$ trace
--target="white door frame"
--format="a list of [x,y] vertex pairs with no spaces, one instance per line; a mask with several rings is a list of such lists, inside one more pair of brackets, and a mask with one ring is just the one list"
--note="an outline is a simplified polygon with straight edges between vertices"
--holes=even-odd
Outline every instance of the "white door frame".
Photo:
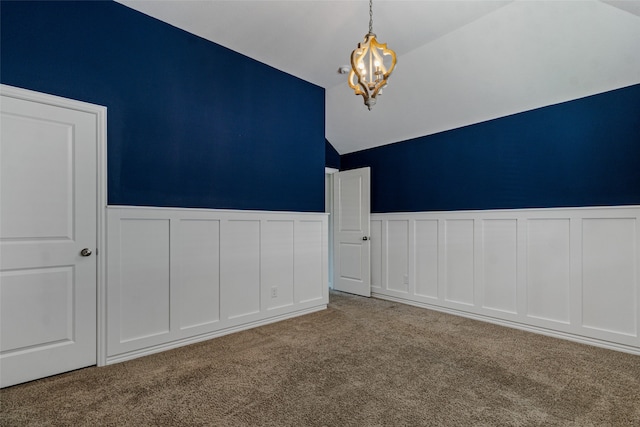
[[[333,203],[332,208],[333,214],[333,244],[334,248],[333,257],[334,262],[333,271],[334,275],[333,288],[339,290],[369,297],[371,293],[371,281],[370,230],[370,166],[338,172],[332,175],[333,187]],[[360,230],[342,230],[341,226],[343,219],[340,206],[341,194],[341,180],[348,177],[357,178],[359,182],[360,205],[359,212]],[[347,244],[354,245],[356,239],[361,248],[360,261],[360,269],[361,275],[359,284],[357,279],[351,282],[346,282],[340,279],[343,268],[341,254],[339,247],[346,235]]]
[[107,349],[106,344],[106,231],[105,212],[107,204],[107,181],[106,176],[107,172],[106,155],[107,131],[107,108],[102,106],[6,85],[0,83],[0,92],[3,96],[80,111],[95,115],[97,127],[96,167],[97,181],[96,197],[97,227],[96,234],[97,238],[96,269],[96,311],[97,315],[96,346],[97,366],[106,366]]
[[334,279],[333,275],[334,255],[333,240],[334,236],[333,221],[334,214],[333,203],[333,174],[339,171],[338,169],[327,167],[325,167],[325,212],[329,213],[328,224],[328,276],[329,288],[333,290]]

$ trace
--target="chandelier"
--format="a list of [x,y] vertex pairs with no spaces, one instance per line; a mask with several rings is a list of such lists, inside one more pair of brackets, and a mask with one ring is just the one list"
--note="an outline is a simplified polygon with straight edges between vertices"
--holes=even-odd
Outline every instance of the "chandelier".
[[377,96],[381,94],[381,89],[385,87],[388,79],[396,65],[396,55],[394,51],[387,48],[387,43],[381,44],[376,40],[376,36],[373,32],[373,23],[372,0],[369,0],[369,32],[365,36],[364,40],[351,54],[351,68],[348,79],[349,86],[353,89],[356,95],[362,95],[365,104],[370,111],[376,102]]

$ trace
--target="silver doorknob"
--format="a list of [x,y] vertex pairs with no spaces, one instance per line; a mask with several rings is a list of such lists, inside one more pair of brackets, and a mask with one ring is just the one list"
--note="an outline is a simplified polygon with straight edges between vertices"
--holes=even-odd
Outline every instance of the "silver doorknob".
[[92,253],[92,252],[89,248],[85,248],[81,250],[80,255],[84,257],[87,257],[91,255]]
[[369,239],[369,237],[367,236],[363,236],[362,239],[364,241],[368,241]]

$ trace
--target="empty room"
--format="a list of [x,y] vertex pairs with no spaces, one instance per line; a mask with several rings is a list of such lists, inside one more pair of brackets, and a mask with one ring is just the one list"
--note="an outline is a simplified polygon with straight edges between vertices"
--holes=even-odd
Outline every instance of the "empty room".
[[1,1],[0,11],[0,425],[416,426],[483,425],[640,425],[640,2],[627,0],[239,1],[197,0]]

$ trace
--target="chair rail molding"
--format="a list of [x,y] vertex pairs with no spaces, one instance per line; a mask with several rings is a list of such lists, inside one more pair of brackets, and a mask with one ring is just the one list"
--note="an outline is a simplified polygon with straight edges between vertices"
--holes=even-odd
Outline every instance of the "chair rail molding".
[[372,243],[372,295],[383,298],[626,352],[640,354],[640,281],[638,272],[640,263],[640,206],[611,206],[597,207],[395,213],[380,213],[371,215]]

